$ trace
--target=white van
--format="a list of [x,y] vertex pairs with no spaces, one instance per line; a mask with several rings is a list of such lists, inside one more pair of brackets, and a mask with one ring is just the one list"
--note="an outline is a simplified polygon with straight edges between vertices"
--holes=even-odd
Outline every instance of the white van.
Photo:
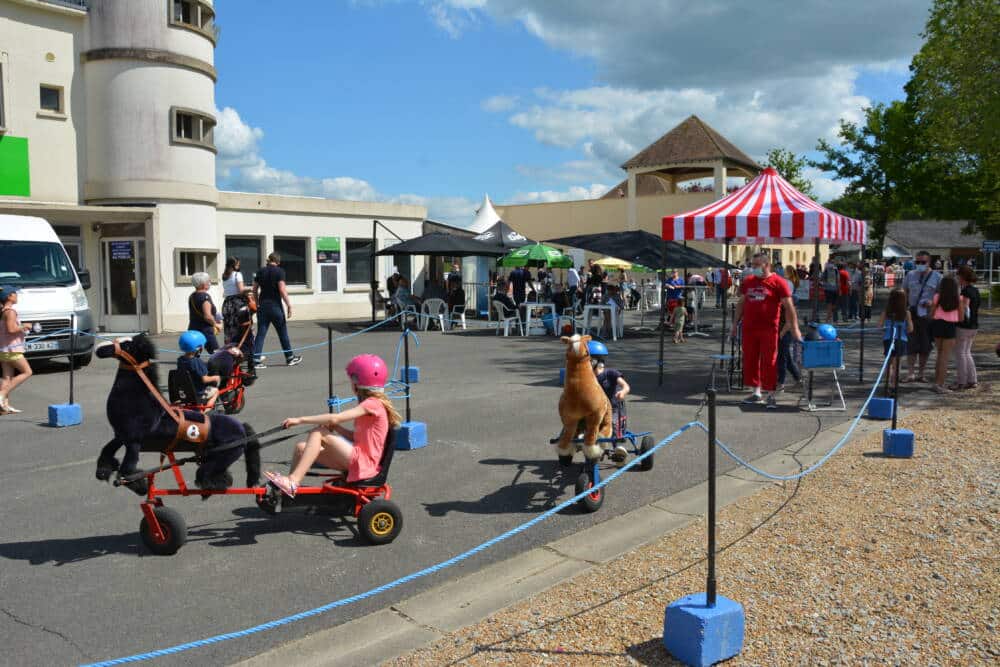
[[91,362],[94,343],[92,336],[82,335],[77,337],[75,349],[71,349],[71,335],[67,330],[75,323],[78,330],[92,333],[95,328],[85,291],[90,285],[89,271],[81,270],[78,275],[52,226],[43,218],[9,215],[0,215],[0,285],[11,285],[21,288],[17,310],[22,321],[40,325],[27,337],[26,348],[28,358],[69,357],[76,367],[84,366]]

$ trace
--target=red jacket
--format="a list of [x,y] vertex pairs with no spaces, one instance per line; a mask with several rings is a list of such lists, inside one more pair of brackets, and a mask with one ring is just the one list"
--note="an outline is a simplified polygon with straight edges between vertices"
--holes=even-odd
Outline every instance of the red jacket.
[[842,297],[850,294],[850,274],[844,269],[839,269],[839,293]]

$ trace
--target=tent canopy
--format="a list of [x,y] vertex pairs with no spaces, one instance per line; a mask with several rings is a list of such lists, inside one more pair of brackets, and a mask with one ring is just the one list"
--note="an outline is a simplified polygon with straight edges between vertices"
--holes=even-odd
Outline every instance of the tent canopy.
[[589,234],[551,239],[545,243],[555,243],[621,259],[633,263],[637,263],[653,269],[666,268],[688,269],[697,268],[720,267],[725,263],[718,258],[675,242],[667,242],[666,258],[663,254],[664,241],[652,233],[641,230],[632,231]]
[[865,222],[840,215],[825,208],[805,196],[785,180],[773,168],[769,167],[744,187],[729,195],[704,207],[682,214],[665,216],[662,220],[662,231],[664,240],[728,240],[735,243],[768,245],[786,243],[816,242],[865,244],[867,240],[867,226]]
[[374,254],[383,256],[392,255],[435,255],[459,257],[472,256],[489,256],[498,257],[504,255],[507,250],[498,246],[492,247],[467,237],[462,237],[440,232],[434,232],[390,246]]
[[[501,256],[512,249],[537,243],[514,230],[501,220],[470,239],[481,247],[498,249]],[[495,254],[493,253],[480,253],[484,254]]]

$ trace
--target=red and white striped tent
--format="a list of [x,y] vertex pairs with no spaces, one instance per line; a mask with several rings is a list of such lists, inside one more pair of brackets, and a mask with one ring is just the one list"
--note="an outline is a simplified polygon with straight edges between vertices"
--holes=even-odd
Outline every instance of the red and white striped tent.
[[732,243],[755,245],[810,242],[825,243],[856,243],[864,246],[867,240],[867,225],[865,221],[848,218],[824,208],[801,193],[779,175],[775,169],[768,167],[758,176],[736,192],[699,209],[685,213],[662,217],[662,237],[668,241],[728,241]]

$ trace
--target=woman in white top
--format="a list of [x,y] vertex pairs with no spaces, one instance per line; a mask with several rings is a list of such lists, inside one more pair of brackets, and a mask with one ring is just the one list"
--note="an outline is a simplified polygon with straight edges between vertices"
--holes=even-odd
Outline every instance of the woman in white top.
[[239,340],[242,330],[239,320],[239,311],[247,305],[244,295],[245,286],[243,275],[239,270],[241,261],[235,257],[228,257],[222,277],[223,293],[224,298],[222,309],[225,341],[227,345]]

